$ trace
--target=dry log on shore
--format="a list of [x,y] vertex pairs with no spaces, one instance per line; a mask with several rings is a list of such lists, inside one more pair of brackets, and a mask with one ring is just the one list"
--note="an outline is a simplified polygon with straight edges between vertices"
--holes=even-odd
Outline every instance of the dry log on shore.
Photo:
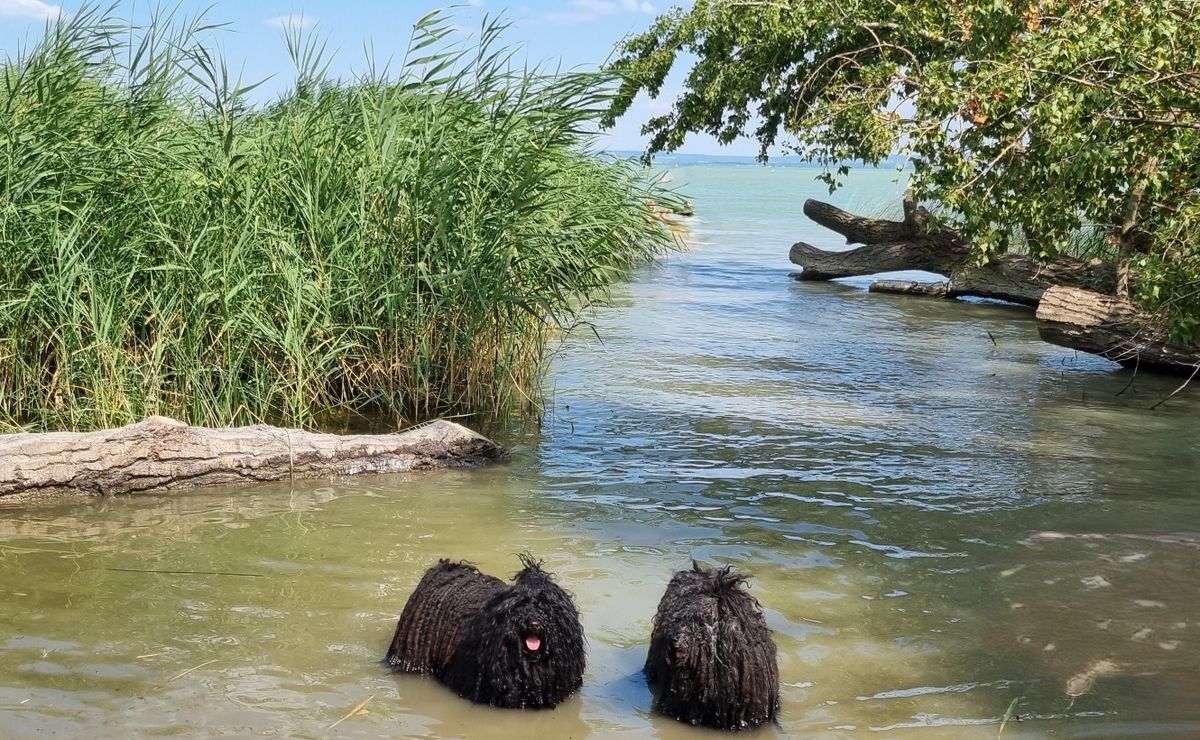
[[1131,303],[1112,296],[1059,285],[1046,291],[1037,309],[1039,336],[1047,342],[1100,355],[1128,367],[1181,375],[1194,375],[1200,367],[1200,345],[1183,345],[1171,342],[1160,326]]
[[195,428],[165,417],[154,417],[120,428],[94,432],[26,433],[0,435],[0,496],[74,491],[101,494],[115,494],[216,485],[404,471],[417,469],[475,467],[499,456],[501,449],[486,438],[458,424],[441,420],[403,433],[386,435],[331,435],[259,425],[224,429]]
[[847,243],[865,245],[845,251],[823,250],[803,242],[796,243],[790,250],[790,261],[802,267],[801,280],[824,280],[894,271],[919,270],[940,274],[948,278],[945,297],[967,296],[999,299],[1036,307],[1047,287],[1063,285],[1097,291],[1111,291],[1115,285],[1115,271],[1112,265],[1101,260],[1084,261],[1064,256],[1046,264],[1022,254],[1002,254],[983,267],[976,265],[969,245],[953,230],[937,225],[934,216],[914,202],[911,193],[906,193],[904,200],[904,221],[896,221],[861,217],[827,203],[810,199],[804,203],[804,213],[818,223],[846,237]]

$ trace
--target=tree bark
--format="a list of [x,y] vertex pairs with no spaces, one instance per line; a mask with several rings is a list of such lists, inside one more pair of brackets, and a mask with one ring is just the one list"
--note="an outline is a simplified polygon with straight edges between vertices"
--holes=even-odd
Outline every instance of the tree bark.
[[1150,156],[1139,169],[1139,175],[1126,197],[1120,222],[1116,225],[1119,248],[1116,269],[1116,283],[1115,294],[1119,299],[1128,300],[1130,295],[1131,261],[1134,251],[1148,247],[1149,236],[1139,229],[1139,210],[1149,184],[1148,179],[1158,170],[1160,159],[1155,156]]
[[151,417],[141,422],[116,429],[84,433],[24,433],[0,435],[0,498],[20,494],[74,492],[113,494],[292,479],[406,471],[418,469],[476,467],[500,456],[500,448],[484,437],[456,423],[441,421],[395,435],[333,435],[264,426],[217,429],[194,427],[163,417]]
[[1061,286],[1047,289],[1037,310],[1039,335],[1047,342],[1100,355],[1128,367],[1180,375],[1194,375],[1200,365],[1200,345],[1184,345],[1171,342],[1160,326],[1130,302],[1116,297],[1074,288]]
[[824,280],[894,271],[919,270],[940,274],[948,278],[946,297],[972,296],[1005,300],[1031,306],[1037,305],[1046,289],[1055,284],[1109,292],[1116,285],[1113,266],[1101,260],[1084,261],[1064,256],[1046,264],[1024,254],[1002,254],[983,266],[976,265],[969,245],[953,230],[937,226],[933,215],[912,201],[911,193],[906,193],[904,207],[905,221],[863,218],[827,203],[810,199],[804,205],[804,213],[818,223],[846,237],[848,244],[860,243],[864,246],[844,251],[823,250],[800,241],[791,247],[790,260],[804,268],[800,280]]
[[916,204],[911,191],[905,193],[903,201],[904,220],[899,222],[858,216],[828,203],[811,199],[805,200],[804,214],[817,223],[846,237],[848,243],[877,244],[909,241],[920,237],[940,236],[964,249],[964,244],[950,230],[930,228],[937,221],[930,212]]

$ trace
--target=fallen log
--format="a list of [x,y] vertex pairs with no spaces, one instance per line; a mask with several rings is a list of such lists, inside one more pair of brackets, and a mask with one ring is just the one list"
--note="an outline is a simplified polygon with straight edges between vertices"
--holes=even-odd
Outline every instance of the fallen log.
[[1195,375],[1200,372],[1200,346],[1172,343],[1160,325],[1128,301],[1114,297],[1117,277],[1114,265],[1099,259],[1085,261],[1065,256],[1043,263],[1027,255],[1007,253],[992,258],[988,264],[979,266],[971,248],[954,230],[942,226],[930,212],[915,204],[911,190],[904,195],[902,221],[861,217],[828,203],[808,199],[803,212],[814,221],[845,237],[848,244],[863,245],[843,251],[825,250],[801,241],[791,246],[790,260],[804,269],[796,277],[801,280],[824,280],[889,272],[918,270],[943,275],[945,283],[887,280],[872,282],[869,291],[952,298],[969,297],[991,298],[1036,307],[1040,336],[1047,342],[1103,356],[1126,366],[1173,374]]
[[476,467],[499,456],[501,449],[486,438],[458,424],[441,420],[403,433],[384,435],[331,435],[261,425],[226,429],[195,428],[166,417],[154,417],[120,428],[93,432],[23,433],[0,435],[0,496],[76,491],[97,494],[116,494],[192,488],[203,486],[407,471],[416,469]]
[[1158,323],[1130,302],[1116,297],[1070,287],[1058,286],[1046,290],[1036,312],[1040,337],[1049,343],[1100,355],[1128,367],[1180,375],[1195,375],[1200,367],[1200,345],[1173,343]]
[[828,203],[809,199],[804,203],[804,213],[818,223],[844,236],[849,244],[865,245],[844,251],[823,250],[804,242],[795,243],[790,250],[790,260],[804,269],[797,277],[802,280],[826,280],[885,272],[919,270],[942,275],[947,278],[945,296],[952,298],[969,296],[1004,300],[1036,307],[1047,287],[1062,285],[1104,292],[1114,289],[1116,279],[1114,266],[1101,260],[1086,261],[1064,256],[1045,264],[1027,255],[1009,253],[994,257],[987,265],[978,265],[969,245],[954,230],[938,225],[934,216],[913,202],[912,193],[905,193],[903,221],[867,218],[853,214]]
[[868,291],[871,292],[932,297],[946,297],[948,289],[948,282],[930,282],[887,280],[876,280],[869,285]]

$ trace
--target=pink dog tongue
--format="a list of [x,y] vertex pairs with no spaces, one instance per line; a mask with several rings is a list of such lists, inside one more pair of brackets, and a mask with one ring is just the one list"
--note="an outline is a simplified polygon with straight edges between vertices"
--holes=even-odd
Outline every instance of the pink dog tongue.
[[525,644],[528,650],[535,652],[541,647],[541,639],[535,635],[530,635],[525,638]]

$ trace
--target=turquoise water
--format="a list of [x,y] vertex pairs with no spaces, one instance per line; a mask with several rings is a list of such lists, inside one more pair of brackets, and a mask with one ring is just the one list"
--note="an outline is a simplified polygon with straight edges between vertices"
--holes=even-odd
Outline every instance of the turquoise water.
[[[554,389],[541,432],[511,435],[512,459],[493,469],[100,500],[69,500],[0,510],[0,735],[383,737],[713,737],[654,715],[639,675],[654,609],[672,570],[693,558],[747,569],[779,645],[784,708],[778,725],[753,736],[996,737],[1007,711],[1004,737],[1200,736],[1200,440],[1195,433],[1200,396],[1190,390],[1150,412],[1179,382],[1130,375],[1106,362],[1040,343],[1027,310],[865,293],[866,280],[808,285],[789,280],[788,246],[797,239],[836,248],[841,239],[810,224],[799,211],[805,197],[826,195],[809,169],[666,163],[673,183],[695,200],[690,249],[641,272],[592,318],[598,337],[580,330],[565,344],[547,381]],[[523,549],[537,553],[577,597],[589,639],[589,667],[582,693],[553,712],[508,712],[469,705],[428,680],[385,673],[377,666],[405,599],[425,568],[441,556],[467,557],[493,573],[511,574]],[[857,172],[837,202],[873,211],[900,199],[893,172]],[[137,574],[116,568],[234,572],[247,576]],[[366,711],[332,726],[367,699]]]

